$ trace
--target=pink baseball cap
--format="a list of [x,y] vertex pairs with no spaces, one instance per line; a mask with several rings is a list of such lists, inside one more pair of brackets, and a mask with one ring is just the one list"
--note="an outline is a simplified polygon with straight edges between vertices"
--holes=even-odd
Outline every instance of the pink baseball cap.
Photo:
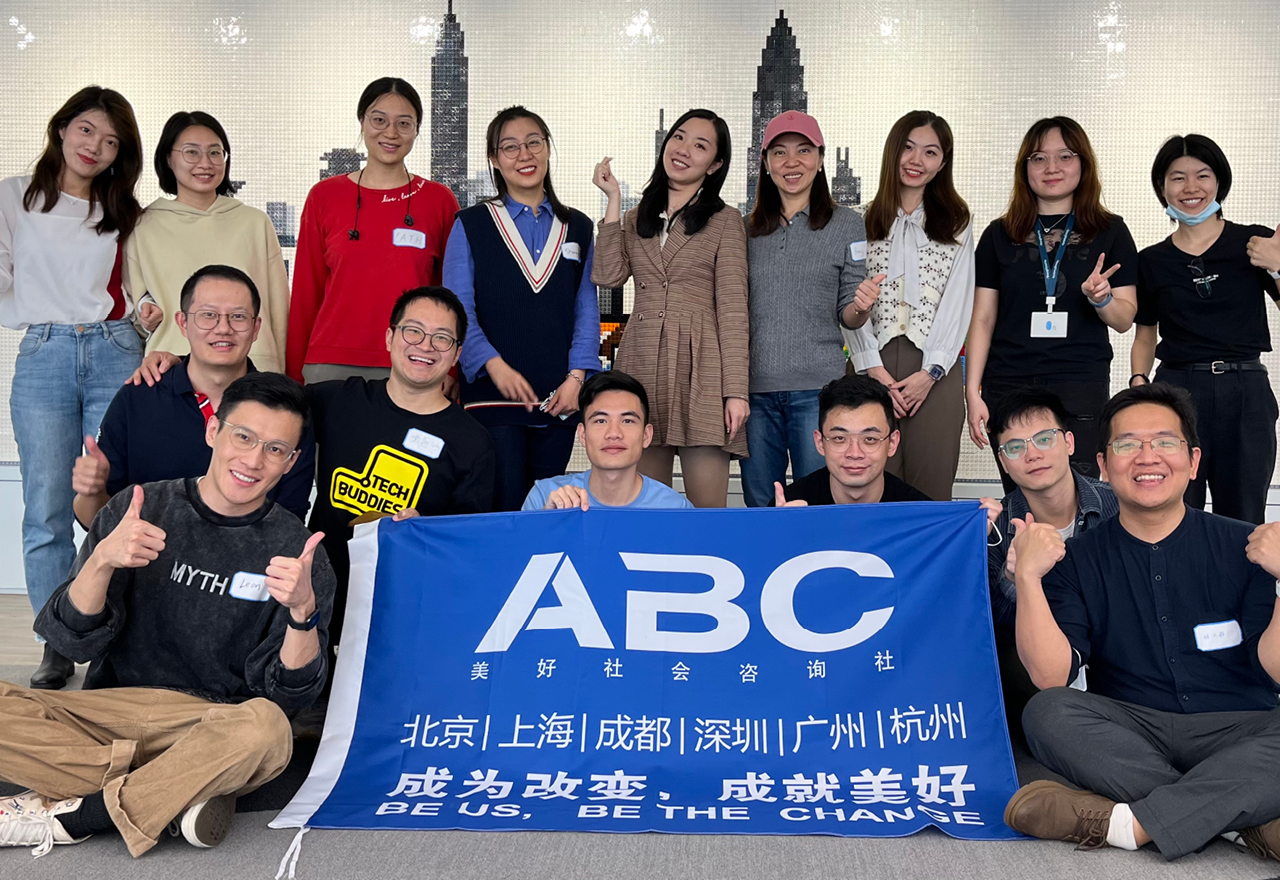
[[763,153],[776,138],[784,134],[793,133],[799,134],[805,137],[817,147],[823,147],[824,143],[818,123],[813,117],[800,111],[788,110],[776,116],[768,123],[763,136],[761,148]]

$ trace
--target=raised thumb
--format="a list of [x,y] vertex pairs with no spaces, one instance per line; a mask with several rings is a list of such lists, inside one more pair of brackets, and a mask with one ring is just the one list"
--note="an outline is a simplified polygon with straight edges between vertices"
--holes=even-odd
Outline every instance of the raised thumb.
[[1030,525],[1035,522],[1033,514],[1029,511],[1025,517],[1025,521],[1026,525]]
[[324,532],[316,532],[307,540],[302,553],[299,558],[305,560],[309,560],[314,556],[315,548],[320,544],[324,537]]
[[94,438],[90,435],[85,435],[85,447],[88,454],[94,458],[103,461],[107,460],[106,456],[100,449]]
[[126,514],[129,517],[141,518],[141,514],[144,500],[144,491],[142,485],[139,484],[134,486],[133,498]]

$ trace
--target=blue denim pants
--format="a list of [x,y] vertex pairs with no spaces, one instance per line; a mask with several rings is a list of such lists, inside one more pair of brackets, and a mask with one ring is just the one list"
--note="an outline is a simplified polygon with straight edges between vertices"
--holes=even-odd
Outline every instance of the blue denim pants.
[[66,578],[74,560],[72,468],[81,451],[85,434],[96,436],[102,418],[113,397],[142,359],[144,344],[128,319],[76,325],[52,324],[31,325],[20,342],[10,397],[11,418],[19,453],[24,502],[23,547],[27,591],[34,611],[38,614],[49,597]]
[[774,498],[774,482],[786,483],[787,467],[790,460],[793,479],[804,477],[824,466],[826,460],[817,452],[813,439],[813,432],[818,429],[818,390],[749,394],[750,414],[746,427],[750,457],[740,462],[744,501],[748,507],[764,507]]

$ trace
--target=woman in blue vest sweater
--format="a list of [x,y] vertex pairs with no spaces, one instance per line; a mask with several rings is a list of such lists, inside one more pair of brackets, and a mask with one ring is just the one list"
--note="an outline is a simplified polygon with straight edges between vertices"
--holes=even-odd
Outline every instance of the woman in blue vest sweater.
[[500,111],[487,128],[486,147],[498,195],[458,214],[447,243],[442,280],[463,301],[470,325],[461,354],[461,401],[468,412],[488,428],[495,444],[496,460],[494,510],[518,510],[534,481],[565,473],[574,442],[578,393],[587,376],[599,369],[599,306],[591,275],[593,252],[592,223],[584,214],[563,205],[555,195],[548,172],[551,135],[541,116],[517,105]]

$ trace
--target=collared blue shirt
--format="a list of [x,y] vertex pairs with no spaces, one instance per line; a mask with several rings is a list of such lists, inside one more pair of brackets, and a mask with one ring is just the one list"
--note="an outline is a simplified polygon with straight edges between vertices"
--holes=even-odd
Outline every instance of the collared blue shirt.
[[[112,496],[131,485],[206,475],[213,454],[205,439],[205,418],[199,407],[187,370],[189,356],[166,371],[155,386],[125,384],[115,395],[101,422],[98,443],[111,466],[105,490]],[[294,464],[267,496],[305,521],[315,469],[315,446],[312,430],[305,430]],[[248,370],[256,371],[251,361]]]
[[[461,301],[468,317],[468,329],[460,358],[460,366],[467,380],[472,381],[484,371],[485,362],[500,354],[489,342],[476,317],[474,278],[475,265],[471,249],[461,221],[455,219],[448,241],[442,269],[443,285],[453,291]],[[597,290],[591,279],[594,251],[594,240],[587,251],[581,282],[575,302],[575,324],[569,359],[569,369],[583,369],[590,374],[600,370],[599,352],[600,344],[599,306]],[[535,260],[539,259],[549,237],[554,216],[549,200],[544,198],[536,213],[529,207],[507,196],[504,203],[524,243]]]

